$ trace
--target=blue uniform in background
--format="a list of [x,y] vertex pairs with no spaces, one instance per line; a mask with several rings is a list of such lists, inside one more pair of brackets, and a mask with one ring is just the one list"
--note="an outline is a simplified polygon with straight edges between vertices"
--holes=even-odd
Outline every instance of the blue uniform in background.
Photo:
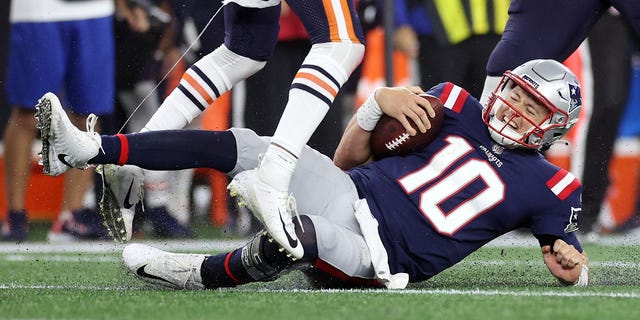
[[581,209],[580,182],[570,173],[550,163],[538,151],[527,149],[506,149],[492,140],[481,115],[482,109],[480,103],[463,89],[451,83],[443,83],[431,89],[428,93],[441,98],[445,106],[445,120],[439,136],[424,149],[404,157],[390,157],[350,170],[349,174],[355,183],[362,198],[366,198],[372,213],[379,223],[379,233],[388,255],[391,273],[409,273],[410,282],[425,280],[458,262],[490,241],[510,231],[529,227],[541,245],[552,245],[555,239],[561,239],[582,251],[574,232],[577,228],[577,218]]

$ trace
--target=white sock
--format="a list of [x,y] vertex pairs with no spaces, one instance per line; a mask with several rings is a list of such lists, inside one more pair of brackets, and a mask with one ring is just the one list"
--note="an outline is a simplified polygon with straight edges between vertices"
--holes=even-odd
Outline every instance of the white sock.
[[266,62],[253,60],[230,51],[226,46],[222,45],[215,50],[198,61],[184,73],[179,85],[166,99],[141,131],[148,131],[168,129],[180,129],[188,124],[222,94],[230,90],[233,85],[257,72],[264,66]]
[[288,151],[277,145],[270,145],[263,157],[263,158],[258,169],[258,173],[261,180],[281,192],[288,192],[291,177],[297,162],[297,157]]
[[289,100],[273,137],[272,142],[264,156],[258,172],[261,179],[275,188],[282,191],[287,191],[293,170],[303,147],[324,118],[342,85],[360,62],[364,53],[364,46],[360,44],[344,43],[323,43],[313,45],[295,77],[289,92]]
[[169,193],[170,189],[170,181],[169,183],[170,172],[166,171],[144,170],[145,182],[144,186],[145,190],[145,198],[147,206],[151,209],[161,207],[166,207],[171,197]]

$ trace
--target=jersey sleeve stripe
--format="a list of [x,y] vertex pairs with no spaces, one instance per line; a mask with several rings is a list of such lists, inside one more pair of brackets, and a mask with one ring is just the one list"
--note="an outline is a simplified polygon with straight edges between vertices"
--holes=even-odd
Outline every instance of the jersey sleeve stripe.
[[562,200],[564,200],[568,198],[575,190],[577,190],[580,185],[579,180],[574,178],[569,185],[568,185],[558,194],[558,198]]
[[562,200],[566,199],[568,196],[580,186],[578,179],[571,173],[563,169],[561,169],[552,177],[546,182],[547,187],[557,196]]
[[457,113],[460,112],[468,96],[468,92],[460,87],[455,85],[451,83],[446,83],[444,87],[440,98],[444,105],[446,107]]

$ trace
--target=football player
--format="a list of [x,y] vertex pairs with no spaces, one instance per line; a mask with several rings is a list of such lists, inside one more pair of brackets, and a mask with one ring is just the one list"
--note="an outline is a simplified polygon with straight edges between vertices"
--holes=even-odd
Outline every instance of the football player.
[[[142,244],[129,244],[123,251],[124,263],[133,274],[148,282],[176,289],[194,289],[231,287],[255,281],[267,281],[293,269],[302,269],[316,285],[327,287],[373,287],[404,288],[408,283],[426,280],[458,262],[490,241],[512,230],[528,227],[539,242],[544,262],[553,276],[566,285],[586,285],[588,281],[588,259],[575,235],[580,209],[580,183],[572,174],[548,162],[538,151],[559,140],[575,123],[581,108],[580,87],[575,76],[560,63],[550,60],[533,60],[504,75],[485,109],[463,89],[451,83],[441,83],[427,92],[443,100],[445,113],[442,128],[435,140],[422,149],[403,157],[392,156],[371,162],[369,138],[377,120],[384,113],[404,122],[408,130],[412,121],[426,130],[430,125],[427,115],[434,116],[434,111],[427,101],[415,94],[423,92],[418,87],[380,88],[373,93],[348,124],[333,161],[308,147],[303,148],[290,188],[297,201],[290,201],[291,210],[300,215],[293,222],[297,238],[287,239],[305,248],[302,258],[293,257],[265,233],[259,233],[244,246],[227,253],[215,255],[170,253]],[[205,167],[215,168],[241,180],[258,165],[260,156],[268,147],[270,139],[258,136],[250,130],[233,128],[226,131],[162,131],[102,137],[93,131],[82,132],[70,125],[55,95],[46,94],[37,105],[39,127],[43,136],[43,164],[56,171],[102,163],[124,163],[159,170]],[[245,184],[229,184],[231,193],[243,200],[248,196]],[[250,211],[255,209],[251,203],[246,203]]]
[[[250,196],[247,200],[253,202],[255,209],[254,214],[265,226],[275,240],[289,252],[299,258],[303,255],[302,246],[290,246],[297,241],[287,204],[291,198],[288,192],[291,175],[301,151],[326,114],[341,87],[361,61],[364,54],[364,37],[352,0],[328,1],[295,1],[287,2],[303,23],[313,45],[292,82],[286,107],[269,147],[265,152],[260,168],[240,183],[245,183]],[[178,87],[170,94],[142,131],[164,129],[178,129],[183,127],[235,84],[260,70],[272,54],[277,41],[281,8],[280,0],[224,0],[225,37],[224,44],[197,62],[186,71]]]

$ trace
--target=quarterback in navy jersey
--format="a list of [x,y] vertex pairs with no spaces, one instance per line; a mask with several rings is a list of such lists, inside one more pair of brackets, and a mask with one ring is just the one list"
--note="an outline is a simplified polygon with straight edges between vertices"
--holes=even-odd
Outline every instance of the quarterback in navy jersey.
[[[333,160],[306,146],[293,175],[289,205],[297,213],[294,219],[296,238],[286,235],[291,246],[301,245],[305,251],[301,259],[293,256],[272,239],[269,231],[257,233],[244,247],[218,255],[169,253],[143,244],[129,244],[123,251],[124,263],[135,276],[150,283],[176,289],[195,289],[231,287],[251,282],[272,280],[287,271],[302,270],[317,287],[373,287],[404,288],[408,283],[425,280],[458,262],[488,242],[512,230],[528,227],[539,241],[544,262],[553,276],[566,285],[588,285],[588,260],[574,234],[580,210],[580,183],[572,174],[547,162],[538,151],[556,142],[575,124],[581,107],[579,86],[574,74],[554,60],[532,60],[505,74],[485,109],[463,89],[451,83],[442,83],[427,92],[442,99],[446,112],[441,130],[433,142],[422,149],[405,156],[394,156],[372,161],[369,140],[373,129],[383,113],[398,119],[410,134],[417,134],[411,122],[422,132],[426,131],[435,112],[419,87],[378,88],[358,110],[346,128]],[[71,124],[55,95],[48,93],[37,104],[38,127],[43,137],[42,163],[47,172],[61,172],[96,164],[134,165],[154,170],[180,169],[198,167],[216,168],[239,180],[257,166],[270,141],[268,137],[259,137],[252,130],[233,128],[226,131],[177,130],[101,136],[92,130],[83,133]],[[125,241],[131,238],[133,213],[123,209],[136,201],[137,180],[127,179],[105,188],[109,194],[102,199],[101,212],[115,239]],[[250,210],[254,210],[241,183],[228,188]],[[110,171],[98,168],[106,177]]]
[[[413,281],[424,280],[453,265],[488,242],[505,233],[523,227],[530,228],[542,245],[549,245],[551,239],[561,239],[581,250],[575,235],[577,217],[580,210],[580,183],[571,173],[550,163],[536,150],[506,148],[492,139],[482,118],[482,108],[477,100],[452,83],[443,83],[426,92],[441,98],[446,107],[445,120],[439,136],[425,148],[403,157],[389,157],[349,171],[361,195],[367,200],[372,213],[380,224],[379,232],[388,254],[392,273],[407,272]],[[400,242],[397,235],[402,235]]]

